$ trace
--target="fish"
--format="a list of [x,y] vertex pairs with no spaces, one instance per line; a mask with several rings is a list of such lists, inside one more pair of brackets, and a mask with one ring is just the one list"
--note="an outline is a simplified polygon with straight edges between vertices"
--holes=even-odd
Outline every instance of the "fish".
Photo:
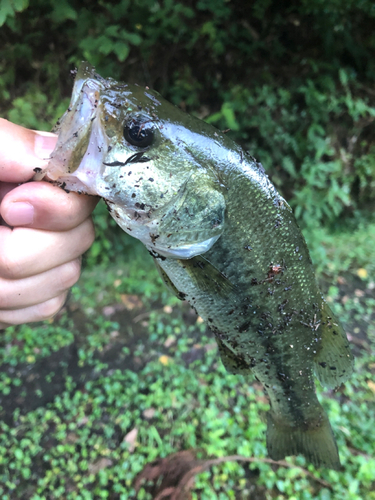
[[288,203],[278,192],[260,163],[225,134],[168,102],[158,93],[147,87],[119,82],[101,77],[89,63],[83,62],[77,71],[70,105],[55,127],[59,139],[42,176],[65,190],[99,196],[105,201],[112,217],[125,232],[141,241],[152,256],[163,280],[177,297],[188,302],[205,321],[215,337],[222,362],[228,372],[244,375],[250,383],[254,376],[263,386],[270,403],[267,419],[266,443],[269,456],[276,461],[299,453],[316,467],[341,469],[338,447],[327,415],[317,398],[314,373],[324,387],[334,388],[348,380],[353,370],[353,358],[345,332],[318,288],[313,266],[305,240]]

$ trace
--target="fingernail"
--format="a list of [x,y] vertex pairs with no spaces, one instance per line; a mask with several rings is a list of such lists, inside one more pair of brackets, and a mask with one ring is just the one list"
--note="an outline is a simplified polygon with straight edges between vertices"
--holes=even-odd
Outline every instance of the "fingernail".
[[34,151],[35,153],[40,159],[47,160],[49,159],[50,155],[55,147],[57,139],[57,136],[49,133],[36,132],[35,136]]
[[13,202],[8,206],[5,214],[4,215],[7,223],[11,226],[18,226],[27,225],[33,223],[34,217],[34,207],[30,203],[24,202]]

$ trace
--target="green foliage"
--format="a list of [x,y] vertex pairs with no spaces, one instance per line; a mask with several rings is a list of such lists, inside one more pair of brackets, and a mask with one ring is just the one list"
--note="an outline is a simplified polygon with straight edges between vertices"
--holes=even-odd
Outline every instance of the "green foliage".
[[[373,199],[375,165],[372,146],[365,140],[361,141],[363,133],[375,120],[375,109],[360,97],[355,97],[348,86],[348,74],[340,69],[337,81],[331,76],[317,77],[314,81],[309,79],[294,89],[268,85],[253,89],[238,85],[232,88],[219,112],[205,120],[240,133],[241,139],[264,165],[273,180],[290,200],[296,215],[306,226],[335,221],[349,208],[353,211]],[[345,94],[339,92],[342,85],[345,90]],[[342,137],[349,130],[351,136]],[[345,131],[342,126],[346,122]]]
[[[331,227],[344,217],[349,220],[355,212],[365,213],[374,202],[375,174],[375,95],[372,89],[375,76],[375,43],[372,26],[375,10],[372,0],[339,2],[335,1],[291,2],[287,8],[275,1],[236,2],[201,0],[193,7],[188,1],[122,0],[114,4],[106,1],[97,3],[39,0],[34,2],[1,0],[3,29],[0,33],[0,91],[2,115],[31,128],[49,129],[67,106],[72,84],[67,71],[83,59],[89,60],[105,76],[152,86],[176,104],[223,129],[231,128],[231,135],[263,163],[273,181],[294,208],[301,225],[311,230],[315,227]],[[90,253],[89,262],[109,261],[122,249],[112,223],[104,222],[103,209],[97,216],[99,238]]]
[[[29,4],[29,0],[0,0],[0,28],[7,20],[7,18],[13,18],[17,12],[21,12],[27,8]],[[11,23],[9,20],[8,22],[10,25]]]
[[[230,1],[224,0],[138,0],[100,1],[0,0],[0,110],[3,117],[31,128],[49,130],[68,105],[72,84],[68,71],[87,58],[103,76],[154,87],[175,104],[222,129],[231,128],[231,136],[263,163],[273,182],[292,205],[301,224],[320,277],[324,277],[330,304],[356,342],[359,351],[354,378],[336,393],[317,391],[335,429],[343,464],[343,471],[309,471],[331,483],[332,489],[323,488],[298,468],[276,468],[261,462],[249,465],[226,463],[198,475],[192,495],[194,500],[260,497],[270,499],[375,500],[374,425],[374,275],[375,103],[375,40],[373,28],[375,8],[373,0],[304,0],[279,3],[275,0]],[[256,383],[224,372],[212,339],[186,306],[168,294],[143,246],[120,231],[101,202],[93,213],[98,237],[86,256],[83,280],[73,288],[69,305],[55,322],[10,328],[0,338],[1,375],[0,498],[89,500],[99,498],[134,499],[133,480],[149,460],[192,447],[200,449],[202,456],[246,455],[261,458],[265,456],[264,417],[268,405]],[[33,369],[52,365],[42,381]],[[147,484],[139,491],[138,499],[151,500]],[[304,458],[298,457],[289,462],[305,467]],[[128,434],[136,428],[137,434],[132,442]]]
[[[70,335],[75,337],[78,347],[77,367],[63,378],[63,388],[53,394],[48,405],[33,405],[33,400],[41,395],[41,390],[28,393],[25,386],[30,370],[16,377],[12,372],[4,372],[0,380],[3,408],[7,403],[4,397],[12,398],[14,393],[25,385],[24,404],[0,424],[0,493],[4,499],[21,498],[33,500],[39,498],[76,500],[100,498],[135,499],[134,479],[147,463],[182,449],[198,449],[201,457],[220,457],[237,454],[261,459],[266,455],[264,416],[269,406],[259,386],[251,379],[228,374],[220,363],[214,340],[199,320],[187,321],[188,310],[185,304],[172,298],[163,297],[160,281],[151,269],[147,281],[143,273],[147,266],[138,266],[137,258],[130,263],[122,256],[113,264],[86,271],[80,284],[74,287],[70,310],[79,312],[79,320],[73,315],[69,323]],[[248,498],[256,493],[260,498],[309,500],[342,498],[346,500],[374,499],[375,462],[372,455],[375,439],[373,390],[374,363],[371,355],[363,354],[357,360],[355,376],[337,393],[326,393],[318,386],[318,395],[330,418],[337,439],[343,465],[343,471],[315,470],[311,465],[306,468],[316,476],[329,482],[332,490],[324,488],[297,467],[307,467],[303,457],[287,458],[295,468],[275,467],[260,461],[252,464],[225,462],[198,476],[192,493],[195,499]],[[63,316],[57,323],[35,328],[21,327],[8,330],[1,340],[10,367],[19,368],[19,361],[33,364],[21,356],[24,345],[35,356],[35,349],[50,346],[60,349],[62,365],[67,366],[62,348],[69,339],[65,334],[67,318]],[[143,317],[146,322],[137,333],[130,333],[136,324],[139,310],[120,323],[102,313],[104,308],[118,303],[123,292],[130,290],[144,301],[150,300]],[[363,307],[369,307],[365,300],[338,302],[338,296],[331,293],[335,310],[348,326],[355,310],[364,318]],[[145,483],[136,498],[148,500],[152,498]],[[48,363],[50,352],[45,350],[37,355]],[[137,359],[137,369],[130,369],[129,362]],[[375,330],[368,340],[375,346]],[[52,375],[41,387],[46,391]],[[159,307],[161,298],[169,307]],[[41,339],[43,330],[51,336]]]

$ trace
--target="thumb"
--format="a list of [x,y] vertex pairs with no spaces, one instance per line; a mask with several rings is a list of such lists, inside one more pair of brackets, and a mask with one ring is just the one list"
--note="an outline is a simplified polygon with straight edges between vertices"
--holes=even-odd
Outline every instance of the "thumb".
[[57,139],[56,135],[48,132],[34,131],[28,129],[12,123],[7,120],[0,118],[0,182],[21,183],[30,180],[35,174],[34,169],[45,167],[50,154],[54,148]]

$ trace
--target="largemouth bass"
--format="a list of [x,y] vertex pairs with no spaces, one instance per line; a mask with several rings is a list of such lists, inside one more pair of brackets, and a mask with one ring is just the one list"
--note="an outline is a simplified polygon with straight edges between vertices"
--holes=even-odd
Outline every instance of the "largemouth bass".
[[70,107],[57,125],[59,136],[47,170],[48,178],[67,190],[102,196],[112,215],[123,230],[143,242],[151,254],[165,282],[179,298],[187,300],[207,323],[215,335],[222,361],[228,371],[248,375],[253,374],[263,385],[268,395],[271,408],[267,416],[267,446],[270,457],[277,460],[289,455],[302,454],[314,465],[338,469],[340,465],[337,447],[327,415],[317,399],[313,374],[327,387],[336,387],[349,378],[353,368],[353,359],[345,333],[319,291],[306,243],[288,204],[271,183],[261,165],[224,134],[200,120],[185,113],[148,88],[121,83],[100,77],[88,63],[82,63],[76,76]]

